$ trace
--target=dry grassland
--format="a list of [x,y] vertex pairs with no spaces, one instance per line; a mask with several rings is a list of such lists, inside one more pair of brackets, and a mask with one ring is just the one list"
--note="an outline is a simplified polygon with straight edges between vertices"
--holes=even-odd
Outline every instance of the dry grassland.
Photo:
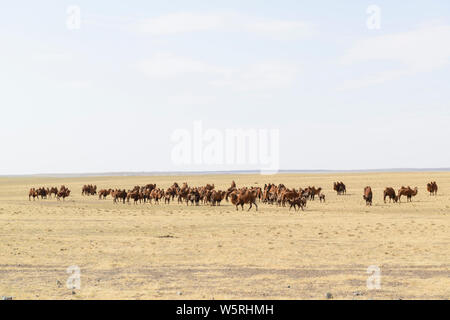
[[[248,175],[211,175],[201,176],[58,178],[0,178],[0,296],[12,296],[17,299],[323,299],[328,291],[337,299],[448,299],[450,295],[450,173],[428,173],[295,174],[283,174],[272,176]],[[193,207],[184,205],[114,204],[110,198],[106,200],[81,196],[82,184],[95,184],[100,188],[129,188],[150,183],[166,188],[176,181],[196,185],[215,184],[216,188],[227,189],[234,178],[238,186],[269,183],[283,183],[288,187],[322,186],[327,197],[326,203],[308,202],[305,212],[295,212],[282,207],[260,204],[258,212],[236,211],[232,205],[224,201],[220,207],[203,206]],[[34,186],[59,186],[63,183],[73,191],[65,202],[53,200],[28,201],[28,189]],[[402,185],[418,186],[419,192],[412,203],[384,204],[381,194],[387,185],[397,189]],[[81,289],[73,291],[66,288],[66,267],[76,265],[81,268]],[[367,267],[376,264],[381,270],[381,290],[367,290]],[[374,205],[367,208],[361,194],[367,184],[374,190]],[[332,190],[332,182],[341,179],[347,186],[347,195],[339,196]],[[440,192],[435,198],[426,193],[426,183],[436,179]]]

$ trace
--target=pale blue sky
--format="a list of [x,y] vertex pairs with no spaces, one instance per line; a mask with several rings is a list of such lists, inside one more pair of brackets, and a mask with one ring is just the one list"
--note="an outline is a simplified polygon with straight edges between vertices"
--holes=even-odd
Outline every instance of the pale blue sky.
[[[1,140],[0,174],[50,173],[123,171],[214,170],[231,168],[212,166],[176,166],[171,161],[171,133],[179,128],[191,129],[194,121],[201,120],[206,128],[279,128],[281,137],[280,154],[281,169],[360,169],[406,167],[450,167],[450,1],[292,1],[183,1],[73,1],[16,1],[2,4],[0,36],[1,46],[0,72]],[[68,5],[77,5],[81,10],[81,29],[69,30],[66,25]],[[368,6],[374,4],[381,9],[381,29],[371,30],[366,25]]]

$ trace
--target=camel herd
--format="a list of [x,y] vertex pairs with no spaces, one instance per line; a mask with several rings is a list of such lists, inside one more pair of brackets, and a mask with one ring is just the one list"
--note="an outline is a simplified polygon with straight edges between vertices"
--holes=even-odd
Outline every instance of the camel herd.
[[82,188],[82,195],[96,195],[97,193],[97,186],[95,185],[84,185]]
[[417,195],[418,191],[418,189],[416,186],[413,190],[410,186],[406,187],[403,186],[398,190],[397,195],[392,187],[387,187],[384,191],[383,196],[385,204],[386,202],[386,198],[389,198],[389,202],[401,202],[401,198],[402,196],[406,196],[407,197],[407,201],[411,202],[412,201],[412,197]]
[[[173,201],[177,201],[178,204],[183,203],[196,206],[202,205],[220,206],[223,200],[230,202],[238,209],[244,210],[244,205],[249,205],[248,211],[254,206],[257,212],[258,206],[257,202],[285,207],[289,204],[289,210],[293,209],[297,211],[306,207],[307,201],[314,201],[317,197],[321,203],[325,201],[325,196],[322,192],[322,188],[318,188],[309,186],[305,188],[291,189],[282,184],[276,185],[272,183],[265,184],[264,188],[258,187],[245,187],[238,188],[233,180],[228,190],[219,190],[215,188],[214,184],[208,184],[204,186],[189,186],[185,181],[181,186],[176,182],[167,189],[158,188],[155,184],[148,184],[144,186],[136,186],[130,190],[122,189],[101,189],[97,191],[97,186],[89,184],[82,187],[82,196],[91,196],[98,195],[99,200],[104,200],[110,197],[114,203],[130,203],[131,201],[135,204],[142,203],[158,204],[163,201],[166,205]],[[58,200],[61,198],[64,199],[70,195],[70,190],[63,186],[59,190],[56,188],[31,188],[29,192],[29,200],[42,199],[50,198],[53,193]]]
[[63,200],[70,195],[70,190],[63,185],[62,185],[58,191],[58,187],[44,188],[46,187],[32,188],[29,191],[29,198],[30,202],[32,197],[34,201],[36,199],[44,199],[51,198],[53,194],[54,196],[57,200],[63,199]]
[[[249,205],[248,211],[255,205],[255,210],[258,210],[258,202],[285,207],[288,204],[296,210],[302,209],[306,206],[307,200],[314,200],[317,196],[321,202],[325,202],[325,195],[321,193],[321,188],[310,187],[295,189],[288,189],[282,184],[277,185],[273,184],[265,184],[264,188],[258,187],[245,187],[237,188],[236,183],[233,181],[227,190],[217,190],[213,184],[208,184],[204,186],[198,186],[192,187],[185,182],[180,186],[176,181],[173,185],[166,189],[157,188],[156,184],[148,184],[144,186],[136,186],[132,189],[128,190],[122,189],[102,189],[98,191],[98,197],[103,200],[110,196],[114,203],[128,203],[132,200],[134,204],[141,203],[152,203],[159,204],[163,199],[165,204],[170,204],[171,201],[197,206],[201,204],[215,206],[219,206],[223,200],[230,202],[238,209],[240,205],[242,211],[245,205]],[[83,188],[83,195],[91,193],[85,193],[85,188]]]
[[[188,205],[204,205],[219,206],[223,200],[230,202],[238,209],[244,210],[244,205],[249,205],[248,211],[255,205],[255,211],[259,210],[257,202],[284,207],[289,206],[289,210],[304,210],[308,201],[314,201],[316,196],[321,203],[326,201],[321,187],[310,186],[303,188],[288,188],[283,184],[276,185],[272,183],[265,184],[263,188],[254,186],[238,188],[233,180],[228,190],[217,190],[213,184],[207,184],[203,186],[189,186],[185,181],[181,186],[176,182],[167,189],[162,189],[153,184],[148,184],[144,186],[136,186],[132,189],[102,189],[97,192],[97,186],[89,184],[82,187],[82,196],[89,196],[98,195],[99,200],[105,200],[109,196],[115,203],[143,203],[158,204],[163,201],[166,205],[175,200],[179,204],[184,203]],[[63,185],[59,189],[55,187],[46,187],[33,188],[29,189],[29,200],[52,198],[52,194],[57,200],[64,199],[70,195],[70,190]],[[402,196],[407,198],[407,202],[411,202],[413,197],[418,194],[418,188],[402,187],[396,193],[393,187],[386,187],[382,195],[385,204],[389,198],[389,202],[400,203]],[[370,186],[366,186],[362,195],[367,205],[372,205],[373,193]],[[333,182],[333,189],[339,195],[346,195],[346,185],[342,182]],[[437,195],[438,187],[435,181],[427,183],[427,189],[430,195]]]
[[[413,190],[409,185],[408,187],[402,186],[396,194],[394,188],[390,187],[385,188],[383,195],[383,199],[385,204],[388,197],[389,202],[400,203],[401,201],[401,197],[403,196],[407,198],[407,202],[412,202],[412,198],[418,194],[418,189],[416,186]],[[363,197],[366,201],[366,205],[372,205],[372,191],[370,187],[366,187],[364,190],[364,194]],[[435,181],[427,184],[427,189],[430,195],[437,195],[438,187]]]

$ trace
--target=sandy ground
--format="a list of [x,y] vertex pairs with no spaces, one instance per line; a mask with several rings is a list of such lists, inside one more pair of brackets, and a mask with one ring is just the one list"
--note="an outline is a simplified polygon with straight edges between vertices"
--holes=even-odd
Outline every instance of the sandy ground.
[[[336,299],[449,299],[450,293],[450,173],[373,173],[369,174],[291,174],[268,176],[261,175],[166,177],[35,178],[0,178],[0,296],[12,296],[16,299],[324,299],[328,291]],[[228,188],[233,178],[239,186],[262,185],[267,182],[282,183],[289,187],[314,185],[323,187],[327,203],[309,202],[305,212],[290,211],[286,208],[260,204],[258,212],[237,212],[231,204],[224,202],[221,207],[171,205],[118,205],[109,200],[81,196],[81,185],[91,183],[101,188],[124,188],[151,183],[166,188],[176,181],[198,186],[213,182],[220,189]],[[28,201],[28,189],[33,186],[56,186],[67,185],[73,193],[65,202],[54,200]],[[419,193],[411,203],[384,204],[381,193],[387,185],[397,189],[402,185],[419,186]],[[74,265],[79,266],[81,273],[81,288],[73,292],[65,285],[69,275],[65,269]],[[381,272],[380,289],[369,290],[367,268],[373,265],[379,267]],[[361,194],[367,184],[374,190],[374,205],[367,208]],[[347,186],[347,196],[337,196],[331,187],[334,180],[343,180]],[[440,193],[434,198],[426,192],[426,183],[436,179]]]

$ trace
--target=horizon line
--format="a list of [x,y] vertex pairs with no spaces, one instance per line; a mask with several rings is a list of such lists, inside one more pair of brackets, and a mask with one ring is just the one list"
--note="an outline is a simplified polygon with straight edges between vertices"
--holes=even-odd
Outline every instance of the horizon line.
[[[123,171],[103,172],[81,173],[47,173],[25,174],[0,174],[1,178],[8,177],[95,177],[118,176],[175,176],[204,175],[251,174],[261,174],[261,170],[209,170],[205,171]],[[393,172],[443,172],[450,171],[450,167],[448,168],[390,168],[368,169],[295,169],[279,170],[274,174],[295,173],[356,173]]]

